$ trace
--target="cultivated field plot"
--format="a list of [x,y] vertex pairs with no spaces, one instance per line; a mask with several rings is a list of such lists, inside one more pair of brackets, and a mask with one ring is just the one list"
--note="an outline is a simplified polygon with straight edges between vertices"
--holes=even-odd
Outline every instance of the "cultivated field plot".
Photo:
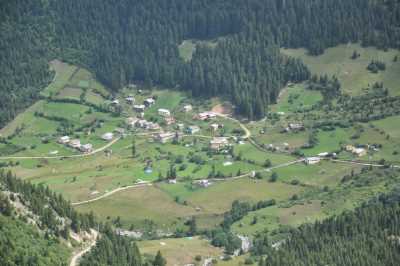
[[50,62],[50,69],[51,69],[56,72],[55,73],[54,79],[52,83],[46,88],[41,92],[41,95],[48,97],[52,95],[55,95],[59,93],[69,81],[72,77],[74,73],[78,70],[78,67],[65,63],[62,62],[58,60],[54,60]]

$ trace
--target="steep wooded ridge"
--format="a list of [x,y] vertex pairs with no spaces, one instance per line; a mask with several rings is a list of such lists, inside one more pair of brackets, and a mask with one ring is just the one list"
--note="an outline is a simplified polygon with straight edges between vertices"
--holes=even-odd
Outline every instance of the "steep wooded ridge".
[[260,235],[256,240],[253,252],[258,255],[264,254],[268,254],[268,258],[258,264],[262,266],[291,265],[297,266],[314,265],[369,265],[373,266],[386,265],[397,265],[400,258],[399,247],[400,249],[400,225],[399,221],[400,217],[400,190],[396,189],[391,195],[383,195],[378,198],[371,201],[351,212],[346,212],[338,216],[327,219],[322,222],[318,222],[312,225],[304,225],[297,229],[293,229],[289,238],[286,242],[279,246],[278,250],[274,250],[267,245],[268,241],[265,235]]
[[94,226],[94,222],[93,215],[85,215],[79,214],[60,196],[52,192],[47,188],[43,186],[36,186],[15,178],[10,172],[5,172],[1,169],[0,177],[0,265],[67,265],[68,258],[70,255],[70,251],[65,244],[60,243],[70,239],[70,232],[78,233],[87,231]]
[[[1,114],[0,126],[11,119],[18,111],[33,102],[38,96],[38,92],[51,78],[48,72],[47,60],[56,57],[89,66],[103,82],[114,90],[132,81],[141,81],[148,85],[157,84],[167,87],[178,87],[190,91],[197,96],[226,96],[238,106],[237,111],[251,118],[263,117],[267,104],[275,101],[281,87],[288,81],[300,81],[309,78],[309,71],[300,61],[283,57],[279,52],[279,47],[307,47],[312,54],[320,54],[327,47],[341,43],[360,41],[365,45],[373,45],[383,48],[400,46],[400,6],[397,0],[273,0],[269,1],[257,0],[172,0],[168,1],[148,0],[128,1],[86,0],[78,1],[56,0],[23,0],[19,1],[3,1],[0,5],[1,24],[0,39],[1,56],[0,65]],[[190,63],[186,63],[178,56],[178,45],[185,39],[208,39],[220,37],[217,48],[199,47]]]
[[142,265],[142,260],[136,244],[122,237],[115,234],[111,227],[106,224],[97,224],[92,214],[78,214],[64,198],[41,185],[34,185],[16,178],[9,172],[0,171],[0,265],[67,265],[71,251],[67,247],[66,243],[71,240],[71,232],[77,234],[87,232],[92,228],[99,228],[102,235],[93,251],[88,254],[82,260],[81,265],[133,265],[138,266]]

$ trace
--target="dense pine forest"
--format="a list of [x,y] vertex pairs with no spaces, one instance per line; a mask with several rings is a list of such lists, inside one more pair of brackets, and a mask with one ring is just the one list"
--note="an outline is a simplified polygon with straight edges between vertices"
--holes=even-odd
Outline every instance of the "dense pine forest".
[[294,266],[325,265],[369,265],[373,266],[386,265],[397,265],[400,259],[400,255],[399,251],[400,247],[400,204],[400,190],[396,189],[391,195],[383,195],[378,198],[371,201],[358,208],[353,212],[346,212],[338,216],[327,219],[322,222],[318,222],[312,225],[304,225],[297,229],[292,230],[289,238],[276,249],[270,248],[268,238],[264,235],[260,235],[255,241],[255,246],[253,249],[253,254],[258,255],[269,255],[266,259],[261,261],[258,265],[263,266],[292,265]]
[[[328,47],[341,43],[361,41],[363,45],[373,45],[379,48],[400,47],[400,32],[398,28],[400,21],[400,6],[397,0],[274,0],[270,1],[256,0],[243,1],[235,0],[183,0],[161,1],[152,0],[124,1],[111,1],[23,0],[19,1],[3,1],[0,5],[0,75],[1,107],[0,126],[4,124],[38,98],[38,92],[53,78],[46,63],[55,57],[89,67],[106,85],[115,90],[130,82],[141,82],[148,86],[157,85],[190,91],[194,96],[222,96],[231,100],[237,107],[238,112],[252,118],[264,117],[268,104],[275,101],[281,87],[289,81],[301,81],[309,78],[309,72],[302,62],[283,56],[279,51],[279,47],[306,47],[311,54],[320,54]],[[178,45],[185,39],[211,39],[218,38],[217,47],[199,46],[191,61],[186,63],[178,55]]]

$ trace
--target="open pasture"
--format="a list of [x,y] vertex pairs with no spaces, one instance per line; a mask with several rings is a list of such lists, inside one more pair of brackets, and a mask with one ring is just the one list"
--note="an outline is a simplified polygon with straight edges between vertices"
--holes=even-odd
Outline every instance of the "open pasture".
[[212,246],[207,240],[196,237],[191,237],[189,238],[183,238],[165,239],[145,241],[141,241],[137,243],[139,248],[142,253],[146,254],[150,254],[155,256],[158,251],[161,251],[163,257],[167,259],[167,265],[185,265],[196,262],[195,259],[196,255],[202,257],[199,263],[203,261],[208,258],[217,258],[223,254],[223,251],[220,249]]
[[[310,56],[305,49],[280,49],[283,53],[294,57],[301,58],[310,69],[313,74],[331,76],[336,75],[342,84],[343,91],[351,95],[358,95],[362,93],[363,89],[376,82],[383,82],[386,87],[388,87],[393,95],[400,95],[400,76],[397,74],[400,73],[400,62],[393,62],[394,57],[400,53],[396,50],[388,50],[387,52],[370,47],[362,47],[358,44],[348,44],[326,49],[323,55],[317,56]],[[375,74],[370,72],[366,69],[368,65],[372,60],[378,60],[386,63],[386,70]],[[360,54],[360,57],[354,60],[350,58],[355,50]]]

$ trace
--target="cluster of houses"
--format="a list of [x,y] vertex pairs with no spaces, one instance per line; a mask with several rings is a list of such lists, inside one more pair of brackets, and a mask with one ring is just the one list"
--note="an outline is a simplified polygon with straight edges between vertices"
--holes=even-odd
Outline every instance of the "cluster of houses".
[[367,150],[364,148],[359,148],[355,147],[352,145],[346,145],[345,150],[346,148],[346,151],[350,152],[354,155],[358,156],[359,157],[363,156],[367,154]]
[[155,103],[155,99],[153,98],[148,98],[144,100],[142,104],[134,104],[135,102],[135,98],[134,100],[133,96],[128,96],[126,99],[127,103],[132,104],[133,104],[133,110],[139,113],[143,113],[145,110],[147,108],[151,106]]
[[215,137],[211,140],[210,141],[209,145],[210,149],[211,149],[215,151],[219,151],[229,146],[229,142],[227,137]]
[[93,145],[89,143],[85,144],[81,144],[81,143],[79,139],[72,139],[68,136],[63,136],[59,138],[57,142],[60,144],[62,144],[85,153],[89,153],[93,151]]
[[204,112],[199,113],[192,118],[203,121],[208,120],[209,120],[213,119],[217,117],[216,113],[210,111]]
[[[197,180],[193,181],[193,185],[194,184],[200,187],[205,188],[206,188],[212,185],[212,181],[211,183],[210,180],[204,179],[200,179],[202,180]],[[170,184],[177,184],[177,180],[175,178],[172,178],[167,180],[167,182]]]
[[172,132],[160,132],[162,133],[158,133],[153,136],[154,140],[161,143],[167,143],[169,141],[174,140],[172,139],[181,137],[181,134]]
[[160,130],[161,128],[159,124],[154,122],[148,121],[144,119],[141,119],[133,117],[130,117],[126,119],[125,123],[126,123],[128,127],[133,128],[140,128],[148,130]]
[[108,133],[104,133],[101,137],[102,139],[106,141],[110,141],[114,138],[114,134],[110,132],[106,132]]

